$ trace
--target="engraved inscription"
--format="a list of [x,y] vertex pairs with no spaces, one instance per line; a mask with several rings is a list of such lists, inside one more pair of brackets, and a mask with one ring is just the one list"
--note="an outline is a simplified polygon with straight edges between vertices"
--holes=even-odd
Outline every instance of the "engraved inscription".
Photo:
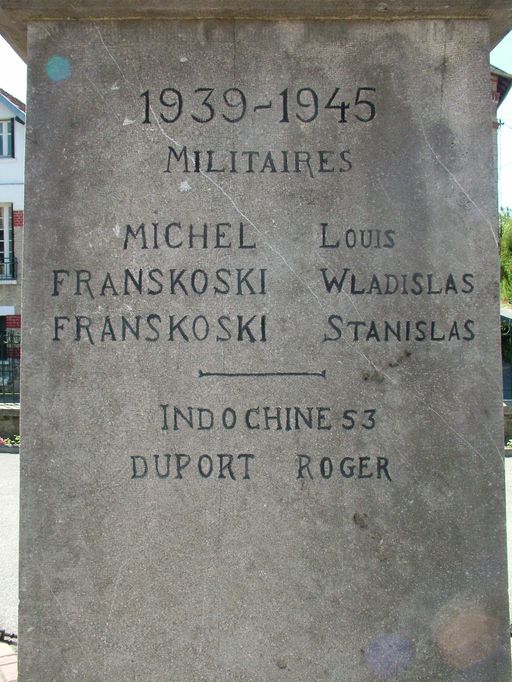
[[[471,312],[471,300],[478,291],[477,275],[462,264],[449,270],[416,264],[397,257],[408,241],[403,222],[371,223],[363,212],[346,216],[312,199],[306,202],[315,209],[291,231],[300,233],[311,262],[306,272],[290,264],[269,235],[239,210],[222,215],[153,208],[119,221],[112,246],[112,266],[101,269],[88,262],[55,263],[45,289],[54,302],[55,313],[48,330],[56,353],[61,347],[86,348],[93,353],[113,343],[117,346],[167,344],[174,372],[186,372],[198,391],[215,389],[223,400],[194,402],[186,395],[161,396],[153,417],[156,434],[171,441],[163,446],[173,452],[129,451],[130,480],[251,482],[274,466],[272,451],[258,439],[275,438],[283,458],[278,465],[292,484],[315,485],[323,481],[390,483],[400,474],[392,455],[375,446],[385,410],[373,395],[366,404],[354,397],[327,405],[312,401],[310,392],[339,378],[339,367],[328,365],[342,347],[370,348],[399,346],[401,359],[388,361],[388,367],[398,367],[416,345],[469,345],[479,333]],[[171,82],[160,88],[149,87],[140,94],[142,134],[187,124],[192,131],[259,124],[284,131],[299,126],[306,142],[311,131],[335,124],[340,139],[290,149],[285,143],[263,149],[233,147],[215,148],[201,137],[201,144],[188,137],[182,143],[164,135],[154,167],[162,162],[167,184],[179,173],[226,179],[239,174],[262,178],[285,175],[312,183],[322,178],[361,173],[351,135],[344,132],[357,130],[359,146],[384,114],[377,85],[357,84],[347,88],[303,85],[255,95],[248,88],[207,85],[184,87]],[[231,399],[243,380],[256,387],[266,386],[267,398]],[[273,398],[281,386],[295,384],[301,399],[291,404]],[[296,292],[306,316],[298,308],[280,309],[275,298]],[[312,352],[302,357],[288,354],[287,343],[307,339]],[[290,230],[287,215],[277,215],[272,228],[279,237]],[[457,315],[445,316],[437,302],[458,298]],[[251,453],[241,453],[235,434],[251,437]],[[197,361],[181,371],[179,359],[184,352]],[[201,451],[190,449],[187,436],[201,439]],[[223,447],[210,448],[207,438],[222,437]],[[375,366],[375,374],[364,372],[362,380],[381,375]],[[398,310],[387,304],[408,302]],[[358,454],[366,437],[369,449]],[[236,202],[222,189],[234,208]],[[245,350],[240,361],[237,346]]]

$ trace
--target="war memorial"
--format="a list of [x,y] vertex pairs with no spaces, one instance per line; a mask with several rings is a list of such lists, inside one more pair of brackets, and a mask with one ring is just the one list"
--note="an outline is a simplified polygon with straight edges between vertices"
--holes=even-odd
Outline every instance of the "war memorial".
[[29,83],[23,314],[20,681],[333,681],[502,682],[510,681],[509,620],[506,577],[496,195],[489,88],[489,49],[512,24],[509,2],[386,2],[253,0],[119,2],[0,0],[3,33],[20,52],[28,49]]

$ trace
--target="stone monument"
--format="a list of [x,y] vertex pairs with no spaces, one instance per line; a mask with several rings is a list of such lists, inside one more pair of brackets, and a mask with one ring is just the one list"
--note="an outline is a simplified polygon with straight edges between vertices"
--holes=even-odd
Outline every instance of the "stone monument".
[[368,682],[375,680],[504,682],[510,679],[505,551],[496,208],[488,66],[489,41],[510,14],[507,2],[392,3],[306,2],[136,3],[1,1],[5,31],[21,51],[28,23],[29,69],[26,229],[23,324],[20,675],[21,681],[245,681],[268,680]]

